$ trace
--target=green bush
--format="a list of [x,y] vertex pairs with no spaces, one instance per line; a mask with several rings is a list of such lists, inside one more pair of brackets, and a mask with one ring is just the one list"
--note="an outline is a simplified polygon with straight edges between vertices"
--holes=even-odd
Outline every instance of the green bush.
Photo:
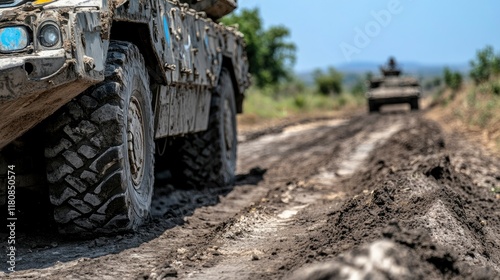
[[305,107],[306,105],[306,99],[304,95],[297,95],[299,96],[295,96],[294,100],[294,104],[297,108],[301,109]]
[[463,80],[462,76],[459,72],[455,72],[451,71],[447,66],[444,70],[444,77],[445,85],[455,91],[459,90],[461,88]]
[[500,56],[495,56],[493,48],[494,47],[488,46],[483,49],[478,51],[476,55],[476,60],[472,60],[470,63],[471,67],[470,76],[476,84],[480,84],[489,80],[491,76],[500,74]]
[[343,77],[341,73],[337,71],[331,66],[325,73],[320,70],[316,70],[313,75],[315,83],[317,87],[318,92],[324,95],[337,95],[342,93],[342,81]]
[[225,17],[220,20],[227,25],[237,25],[239,30],[244,34],[247,55],[249,62],[249,71],[253,76],[255,84],[260,88],[270,85],[277,84],[282,81],[290,79],[292,74],[290,70],[295,62],[296,45],[288,39],[291,34],[289,29],[284,26],[271,26],[265,30],[259,10],[255,9],[243,9],[236,13],[231,14]]

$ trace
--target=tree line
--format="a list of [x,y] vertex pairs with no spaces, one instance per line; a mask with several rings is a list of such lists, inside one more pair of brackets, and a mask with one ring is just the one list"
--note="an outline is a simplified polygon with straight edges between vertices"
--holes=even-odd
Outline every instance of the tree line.
[[[475,59],[471,60],[470,63],[471,68],[469,72],[469,76],[476,85],[478,85],[487,82],[492,78],[498,77],[500,74],[500,54],[495,55],[494,50],[492,46],[487,46],[482,49],[477,51]],[[443,72],[443,78],[446,86],[454,91],[458,90],[462,87],[463,79],[461,73],[457,71],[453,71],[446,67]],[[500,92],[494,91],[495,94],[500,94]]]
[[[227,25],[234,25],[238,26],[239,31],[243,33],[249,62],[249,71],[252,75],[254,86],[261,88],[287,83],[294,80],[294,75],[292,68],[296,60],[296,46],[290,39],[291,33],[289,29],[282,25],[264,28],[258,7],[253,9],[243,9],[236,13],[231,14],[223,18],[222,22]],[[493,47],[489,46],[476,52],[475,60],[470,61],[471,68],[468,76],[477,84],[483,83],[500,74],[500,55],[495,54]],[[316,70],[313,74],[316,91],[324,95],[337,95],[343,92],[343,74],[331,67],[325,70]],[[446,67],[443,72],[444,85],[456,92],[460,89],[464,81],[461,73]],[[370,79],[370,74],[363,78],[359,78],[350,91],[355,94],[363,93],[366,89],[366,79]],[[440,84],[437,78],[432,84]]]
[[[291,32],[288,28],[281,25],[264,28],[258,7],[253,9],[243,9],[236,13],[231,14],[223,18],[222,22],[227,25],[236,25],[241,33],[243,33],[246,46],[247,55],[249,60],[249,71],[252,75],[254,85],[260,88],[292,82],[295,78],[292,69],[296,59],[296,45],[290,41]],[[316,70],[313,75],[315,83],[319,92],[325,95],[332,94],[339,94],[342,90],[342,74],[338,72],[332,67],[325,71],[320,70]],[[301,82],[293,81],[296,84]]]

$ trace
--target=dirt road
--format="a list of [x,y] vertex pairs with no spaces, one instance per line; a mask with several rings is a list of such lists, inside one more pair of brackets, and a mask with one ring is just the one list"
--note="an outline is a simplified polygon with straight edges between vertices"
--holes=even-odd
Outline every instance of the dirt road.
[[9,274],[7,278],[48,279],[340,279],[356,279],[368,276],[374,279],[500,279],[500,196],[494,191],[500,191],[500,160],[459,136],[445,134],[439,125],[424,118],[420,113],[394,112],[328,120],[287,127],[278,133],[274,128],[240,136],[237,185],[223,189],[177,190],[158,174],[152,220],[137,233],[85,240],[65,238],[56,235],[49,219],[37,218],[36,227],[22,228],[18,231],[18,260],[15,273]]

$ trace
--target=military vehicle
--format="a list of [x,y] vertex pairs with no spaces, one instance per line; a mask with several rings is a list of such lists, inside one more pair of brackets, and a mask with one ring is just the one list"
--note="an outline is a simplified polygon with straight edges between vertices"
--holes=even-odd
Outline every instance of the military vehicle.
[[390,58],[387,65],[379,68],[383,76],[379,77],[374,77],[368,81],[369,87],[366,95],[368,102],[368,106],[369,112],[378,112],[381,106],[387,104],[409,103],[411,110],[418,110],[419,108],[420,88],[418,80],[412,77],[407,77],[401,76],[401,70],[398,66],[394,58]]
[[216,21],[236,8],[236,0],[195,0],[185,1],[147,0],[0,0],[0,150],[0,204],[9,206],[9,215],[15,215],[15,193],[21,189],[40,190],[47,186],[47,194],[54,209],[54,219],[62,233],[89,233],[134,230],[148,218],[153,193],[154,169],[172,168],[174,175],[187,186],[208,186],[230,184],[234,181],[236,160],[236,113],[241,112],[244,92],[249,85],[248,65],[242,35],[236,28],[223,26]]

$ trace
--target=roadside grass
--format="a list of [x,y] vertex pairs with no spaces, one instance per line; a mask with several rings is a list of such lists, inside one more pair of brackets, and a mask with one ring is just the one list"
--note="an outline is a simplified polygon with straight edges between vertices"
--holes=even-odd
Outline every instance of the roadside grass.
[[460,122],[467,129],[472,132],[480,135],[496,152],[500,152],[500,77],[496,77],[491,79],[487,82],[477,85],[470,83],[466,84],[457,92],[453,92],[448,89],[437,93],[434,97],[433,101],[440,105],[444,112]]
[[466,97],[459,111],[461,117],[463,121],[467,121],[470,125],[479,127],[482,129],[493,127],[500,122],[500,94],[493,94],[493,90],[498,82],[500,85],[500,80],[495,83],[491,82],[491,83],[482,84],[470,90],[466,93]]
[[269,120],[285,118],[293,116],[326,113],[347,109],[354,109],[365,105],[365,99],[363,95],[354,95],[350,93],[344,93],[337,95],[324,95],[317,93],[312,88],[305,88],[298,90],[290,90],[286,88],[270,88],[260,89],[252,86],[247,92],[244,103],[244,112],[241,119],[257,121],[262,120]]

